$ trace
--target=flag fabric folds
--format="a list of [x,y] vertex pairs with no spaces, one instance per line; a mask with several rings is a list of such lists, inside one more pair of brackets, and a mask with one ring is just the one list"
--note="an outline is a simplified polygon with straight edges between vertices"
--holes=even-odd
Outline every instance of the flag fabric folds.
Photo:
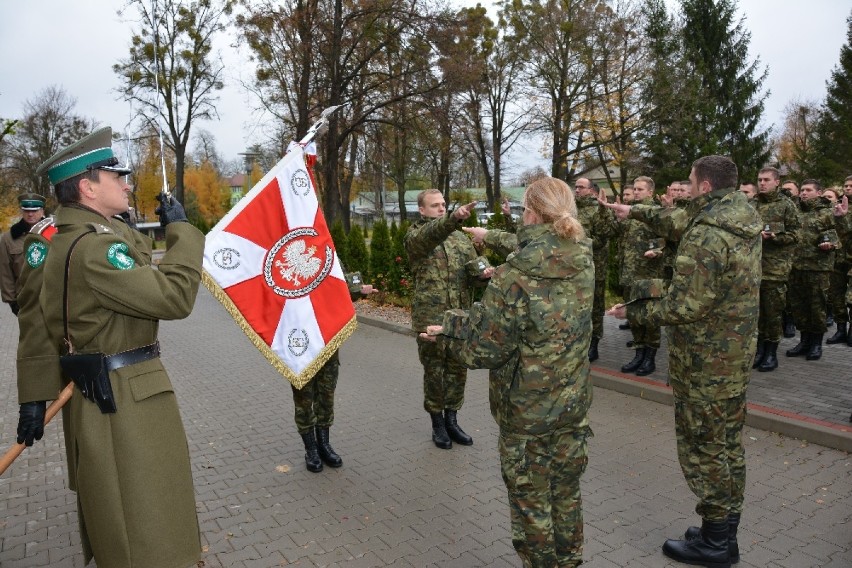
[[203,263],[203,282],[215,297],[221,302],[254,344],[277,370],[297,388],[304,386],[356,328],[356,317],[342,269],[320,206],[310,172],[305,161],[305,152],[299,145],[292,145],[291,149],[207,235]]

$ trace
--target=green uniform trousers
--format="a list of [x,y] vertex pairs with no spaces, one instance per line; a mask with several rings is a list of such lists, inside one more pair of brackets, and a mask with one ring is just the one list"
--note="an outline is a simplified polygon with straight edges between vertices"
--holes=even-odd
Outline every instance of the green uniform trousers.
[[772,342],[779,342],[783,332],[783,313],[786,305],[787,289],[787,282],[762,280],[760,286],[758,332],[758,338]]
[[603,317],[606,309],[605,302],[605,298],[606,280],[595,280],[595,284],[593,300],[592,321],[592,337],[600,339],[603,335]]
[[582,564],[583,526],[580,479],[587,466],[587,440],[592,431],[585,426],[577,428],[566,428],[540,436],[501,433],[498,444],[503,478],[508,491],[513,545],[526,568],[576,567]]
[[791,273],[789,283],[792,312],[796,327],[802,332],[818,334],[824,334],[827,329],[826,325],[827,295],[830,278],[830,272],[824,271],[805,271],[793,269]]
[[638,323],[629,316],[630,312],[628,310],[628,320],[632,334],[634,343],[633,348],[637,349],[642,348],[652,348],[657,349],[660,347],[661,333],[661,326],[650,326]]
[[450,352],[449,346],[422,340],[417,338],[419,359],[424,369],[424,408],[429,413],[439,413],[445,410],[459,410],[463,404],[467,372],[467,368],[454,358]]
[[746,395],[720,400],[687,400],[676,393],[674,402],[677,451],[682,471],[689,488],[700,499],[695,511],[706,521],[722,521],[728,518],[729,513],[741,513],[744,495],[746,471],[742,434],[746,413]]
[[339,356],[337,350],[312,379],[301,389],[292,388],[295,411],[295,421],[299,434],[305,433],[316,427],[323,428],[330,428],[334,420],[334,396],[339,373]]
[[851,264],[845,263],[836,263],[833,271],[830,276],[830,281],[828,297],[828,303],[832,310],[833,316],[836,323],[849,323],[849,318],[847,308],[846,298],[849,278],[848,274]]

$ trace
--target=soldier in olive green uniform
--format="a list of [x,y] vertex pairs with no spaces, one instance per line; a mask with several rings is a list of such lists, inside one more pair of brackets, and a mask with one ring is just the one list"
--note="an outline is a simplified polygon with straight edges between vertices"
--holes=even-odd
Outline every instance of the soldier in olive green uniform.
[[34,193],[25,193],[18,197],[22,218],[0,237],[0,294],[3,302],[9,305],[13,313],[17,316],[19,307],[17,300],[17,296],[21,289],[19,281],[24,265],[24,241],[27,234],[33,226],[44,218],[45,197]]
[[826,327],[827,292],[829,288],[830,276],[834,266],[835,249],[839,248],[839,240],[834,225],[834,218],[830,203],[821,196],[822,186],[815,180],[804,180],[800,188],[801,210],[800,218],[802,225],[799,242],[795,250],[790,280],[789,294],[793,311],[793,318],[801,334],[801,339],[797,345],[786,352],[787,357],[805,356],[807,360],[819,360],[822,354],[822,342]]
[[737,168],[727,157],[711,156],[695,161],[691,175],[693,200],[689,207],[690,220],[678,248],[673,278],[667,290],[659,280],[634,285],[635,302],[613,308],[610,314],[622,318],[631,313],[638,322],[670,326],[669,364],[675,401],[675,419],[678,456],[687,484],[699,500],[696,511],[703,519],[701,528],[689,528],[684,540],[667,540],[662,549],[667,556],[688,564],[726,568],[739,559],[736,534],[742,510],[745,479],[745,464],[742,434],[746,409],[746,390],[755,349],[758,318],[762,223],[756,211],[748,204],[745,195],[736,190]]
[[592,238],[595,268],[595,285],[594,302],[592,318],[592,337],[588,353],[590,362],[598,359],[598,345],[603,333],[603,316],[606,308],[605,303],[606,279],[608,265],[609,239],[617,234],[615,219],[611,212],[598,202],[598,195],[588,178],[578,178],[575,184],[577,216],[584,229],[586,236]]
[[[663,254],[654,254],[656,249],[663,249],[665,244],[652,228],[640,221],[633,219],[628,219],[624,222],[623,245],[622,286],[629,292],[632,283],[640,279],[659,278],[664,277],[665,260]],[[630,327],[633,335],[634,359],[621,367],[622,372],[634,373],[640,376],[650,375],[655,369],[655,357],[660,345],[660,327],[656,325],[644,325],[629,319]],[[656,206],[652,199],[654,190],[653,179],[642,176],[634,180],[634,204]]]
[[849,326],[849,316],[848,309],[850,305],[846,299],[850,281],[849,274],[852,270],[852,218],[848,214],[848,203],[852,196],[852,176],[848,176],[844,182],[843,194],[846,198],[845,206],[842,198],[834,205],[835,225],[842,248],[841,252],[837,251],[834,270],[831,276],[829,299],[837,326],[836,332],[825,342],[829,344],[846,343],[852,347],[852,330]]
[[[103,353],[109,386],[97,393],[115,403],[115,411],[103,410],[81,391],[78,383],[65,416],[70,485],[77,493],[79,524],[86,562],[94,556],[99,567],[176,568],[195,564],[201,553],[188,448],[172,385],[159,359],[158,320],[185,318],[192,309],[200,280],[204,237],[187,222],[180,204],[164,196],[160,210],[161,223],[166,226],[167,251],[156,271],[150,265],[150,249],[112,216],[127,210],[129,188],[120,177],[130,171],[118,165],[111,148],[111,131],[107,127],[58,152],[41,167],[54,185],[60,205],[55,216],[56,233],[48,246],[41,234],[30,236],[25,246],[27,262],[33,270],[22,289],[21,338],[18,366],[20,414],[17,440],[30,444],[42,435],[45,401],[56,397],[64,382],[56,360],[66,337],[63,294],[67,259],[76,240],[69,263],[67,315],[69,337],[75,353]],[[41,333],[46,342],[39,357],[32,342]],[[43,282],[37,294],[31,288],[39,278]],[[47,369],[42,375],[32,371]]]
[[[475,203],[460,206],[451,215],[446,216],[445,201],[440,191],[432,189],[420,193],[417,197],[421,218],[408,229],[404,241],[414,281],[414,292],[412,302],[412,327],[415,332],[424,332],[427,325],[439,324],[444,310],[454,308],[468,308],[472,302],[472,289],[475,284],[483,282],[493,269],[476,252],[470,239],[460,230],[461,224],[472,212]],[[424,407],[431,417],[433,442],[441,449],[450,449],[453,441],[463,445],[470,445],[474,442],[457,424],[457,413],[463,404],[466,379],[466,368],[453,358],[446,348],[418,338],[418,352],[420,361],[424,368]]]
[[490,410],[500,429],[499,448],[503,477],[508,491],[513,543],[526,568],[578,567],[582,561],[583,530],[580,479],[587,466],[587,439],[591,434],[587,414],[592,398],[587,351],[591,335],[594,274],[592,242],[584,236],[568,185],[554,178],[541,178],[530,184],[525,195],[524,225],[518,231],[519,250],[498,268],[480,303],[474,304],[469,313],[456,309],[445,313],[442,326],[430,326],[429,333],[442,333],[437,342],[444,344],[470,368],[489,368]]
[[762,239],[762,278],[760,288],[760,311],[757,352],[753,366],[761,372],[771,372],[778,367],[777,350],[783,331],[783,313],[786,306],[787,284],[797,243],[799,239],[800,222],[798,206],[778,189],[780,181],[778,170],[774,168],[763,168],[758,175],[758,194],[753,202],[763,222]]
[[[300,389],[291,385],[293,394],[295,423],[298,431],[303,440],[306,451],[305,457],[307,469],[312,472],[321,472],[324,463],[334,468],[341,467],[343,462],[330,444],[330,429],[334,420],[334,397],[339,374],[339,354],[336,350],[312,379]],[[362,283],[360,272],[344,274],[353,301],[374,292],[373,286]]]

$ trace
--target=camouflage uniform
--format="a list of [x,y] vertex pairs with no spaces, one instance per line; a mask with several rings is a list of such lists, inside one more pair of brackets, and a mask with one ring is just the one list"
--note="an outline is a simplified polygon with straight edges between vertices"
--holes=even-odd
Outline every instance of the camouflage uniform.
[[628,305],[628,312],[638,321],[648,324],[670,326],[669,366],[675,400],[675,414],[678,457],[688,486],[699,499],[696,511],[707,521],[727,521],[729,513],[739,513],[742,509],[745,468],[742,432],[745,414],[746,390],[756,346],[761,253],[760,233],[762,224],[756,211],[748,204],[746,196],[732,187],[703,195],[693,200],[689,208],[691,218],[678,249],[673,278],[666,292],[658,280],[658,293],[650,294],[637,284],[633,294],[638,298],[659,298]]
[[760,315],[758,327],[758,341],[764,340],[775,343],[780,341],[782,333],[782,315],[786,304],[787,284],[801,224],[797,206],[786,195],[776,190],[771,192],[758,193],[753,202],[761,218],[764,227],[768,227],[776,236],[771,239],[764,239],[762,246],[762,278],[760,288]]
[[[652,228],[645,223],[631,217],[624,221],[623,246],[622,284],[628,292],[628,296],[624,299],[630,301],[629,291],[633,282],[644,279],[663,278],[664,274],[665,260],[663,256],[650,259],[643,256],[650,249],[665,247],[663,241]],[[634,340],[633,348],[640,349],[650,348],[658,349],[660,345],[660,325],[644,325],[628,317]],[[662,209],[649,198],[635,204]]]
[[799,242],[795,250],[792,271],[790,275],[790,296],[794,319],[797,327],[801,332],[820,336],[826,332],[826,318],[827,292],[829,288],[830,274],[834,267],[835,255],[834,250],[824,251],[817,246],[822,239],[839,246],[839,240],[834,225],[834,220],[829,200],[819,197],[810,199],[801,201],[801,219],[802,225]]
[[848,324],[849,318],[847,311],[847,291],[849,287],[849,273],[852,268],[852,215],[834,216],[835,226],[842,249],[836,252],[834,270],[830,278],[829,305],[831,306],[835,321],[838,325],[843,324]]
[[[339,374],[339,354],[336,350],[312,379],[299,390],[291,385],[293,394],[295,421],[299,435],[311,431],[315,428],[330,428],[334,420],[334,396]],[[351,297],[353,301],[361,297],[361,287],[363,283],[359,273],[346,273],[345,277]]]
[[579,480],[587,465],[586,440],[591,434],[587,414],[592,397],[587,350],[590,341],[594,275],[591,239],[584,239],[576,243],[558,237],[549,224],[523,226],[518,233],[521,249],[497,269],[481,301],[467,313],[461,310],[448,311],[443,318],[443,335],[438,339],[471,368],[491,368],[489,395],[491,412],[500,429],[499,447],[503,477],[508,490],[513,544],[526,567],[577,567],[582,561],[583,528]]
[[[412,304],[412,329],[416,332],[424,332],[427,325],[440,325],[444,310],[455,308],[468,308],[472,302],[472,288],[481,270],[476,273],[473,263],[478,256],[470,239],[460,230],[461,222],[449,216],[433,219],[422,217],[408,228],[404,241],[414,281],[414,292]],[[418,338],[418,352],[420,361],[424,368],[424,408],[431,414],[451,410],[458,411],[463,403],[467,369],[457,361],[443,348],[436,343],[424,341]]]
[[595,288],[592,321],[592,337],[600,339],[603,334],[603,316],[606,308],[605,303],[606,277],[607,273],[609,248],[608,243],[610,237],[615,236],[617,232],[614,215],[609,210],[599,203],[596,197],[592,196],[577,197],[578,218],[586,233],[593,240],[593,252],[595,268]]

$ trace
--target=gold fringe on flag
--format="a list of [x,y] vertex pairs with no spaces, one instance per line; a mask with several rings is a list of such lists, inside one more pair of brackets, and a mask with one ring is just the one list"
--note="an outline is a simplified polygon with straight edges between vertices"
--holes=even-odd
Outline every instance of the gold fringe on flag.
[[209,291],[223,306],[254,345],[274,368],[296,388],[300,389],[304,386],[314,377],[333,354],[355,330],[357,326],[357,318],[354,314],[352,318],[325,346],[312,363],[299,374],[295,374],[255,331],[247,321],[230,298],[207,271],[202,269],[202,282]]

